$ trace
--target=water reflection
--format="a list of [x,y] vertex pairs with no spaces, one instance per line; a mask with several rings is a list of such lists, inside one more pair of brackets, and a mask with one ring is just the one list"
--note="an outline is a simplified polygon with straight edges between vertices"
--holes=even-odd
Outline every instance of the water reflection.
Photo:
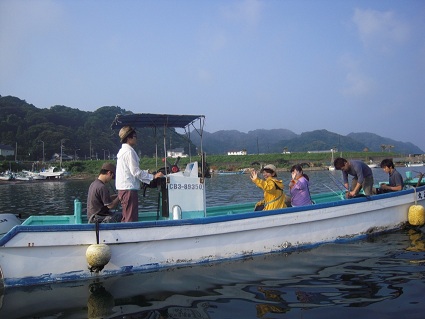
[[335,312],[339,315],[352,314],[367,318],[386,317],[390,318],[403,317],[409,312],[409,318],[422,318],[424,303],[422,296],[425,286],[425,263],[411,263],[412,258],[424,260],[424,252],[410,251],[412,234],[416,244],[424,245],[424,240],[416,237],[420,233],[405,231],[379,236],[373,239],[345,244],[329,244],[307,251],[295,252],[291,254],[272,254],[241,260],[205,265],[172,269],[149,273],[140,273],[82,282],[21,288],[5,289],[0,310],[0,318],[18,318],[30,316],[40,318],[124,318],[230,318],[236,316],[243,318],[299,318],[308,315],[317,318],[330,318]]
[[88,298],[87,306],[88,314],[88,318],[99,318],[107,317],[113,314],[113,309],[115,305],[115,301],[113,296],[103,286],[100,282],[95,282],[90,284],[89,288],[90,294]]
[[424,235],[420,230],[414,229],[409,229],[408,232],[409,237],[411,242],[411,246],[406,249],[409,251],[420,252],[424,252],[425,250],[425,246]]

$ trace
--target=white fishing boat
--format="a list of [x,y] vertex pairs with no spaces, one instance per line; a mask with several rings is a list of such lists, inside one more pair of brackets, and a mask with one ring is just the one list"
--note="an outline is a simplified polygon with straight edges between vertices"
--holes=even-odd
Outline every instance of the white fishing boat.
[[424,163],[422,162],[410,162],[406,164],[406,167],[420,167],[424,166]]
[[245,173],[245,171],[244,170],[230,171],[226,171],[220,170],[215,172],[212,174],[221,175],[240,175]]
[[[362,197],[346,200],[343,193],[334,192],[312,196],[315,205],[300,207],[292,207],[272,211],[254,212],[254,203],[206,207],[204,169],[199,169],[204,166],[203,159],[200,164],[196,161],[189,162],[184,170],[172,173],[168,168],[164,168],[167,176],[158,181],[157,186],[151,185],[160,194],[157,211],[139,213],[139,221],[131,223],[116,223],[88,224],[81,211],[81,202],[75,200],[74,214],[59,216],[31,216],[21,223],[13,214],[4,214],[0,219],[0,267],[1,280],[5,286],[21,286],[52,282],[76,281],[96,277],[106,277],[126,273],[157,270],[177,266],[191,265],[233,259],[279,251],[288,251],[315,246],[323,243],[362,238],[370,234],[384,232],[402,227],[408,220],[408,209],[415,204],[425,205],[425,186],[369,197]],[[128,124],[137,127],[187,127],[199,119],[201,136],[204,117],[145,114],[118,115],[113,124],[114,129]]]
[[16,173],[18,174],[14,174],[14,179],[18,181],[30,181],[34,179],[30,176],[24,173]]
[[13,175],[11,173],[7,172],[3,173],[0,173],[0,180],[7,181],[9,181],[13,179]]
[[34,180],[45,180],[47,177],[39,174],[41,173],[39,172],[30,171],[26,170],[21,171],[26,174],[26,175],[30,177]]
[[43,177],[46,179],[50,179],[59,178],[63,177],[66,172],[65,168],[64,170],[63,168],[58,171],[57,172],[56,167],[51,166],[46,169],[41,171],[39,174],[39,176]]
[[368,164],[367,164],[369,168],[379,168],[380,166],[379,164],[375,163],[371,160],[370,160]]

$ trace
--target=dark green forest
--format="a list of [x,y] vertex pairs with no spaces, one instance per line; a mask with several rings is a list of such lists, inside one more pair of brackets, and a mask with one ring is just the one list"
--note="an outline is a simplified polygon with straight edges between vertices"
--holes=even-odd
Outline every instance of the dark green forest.
[[[51,160],[54,154],[61,154],[62,149],[63,160],[76,157],[81,160],[90,159],[111,159],[115,157],[121,145],[118,136],[118,132],[111,129],[111,124],[117,114],[132,113],[116,106],[104,106],[93,112],[84,111],[60,105],[56,105],[46,109],[41,109],[16,97],[8,96],[0,96],[0,144],[10,146],[16,153],[16,159],[14,155],[13,160],[22,161],[43,161],[43,146],[45,162]],[[137,129],[140,137],[136,149],[140,157],[153,157],[156,151],[156,142],[159,138],[158,149],[159,154],[164,154],[162,136],[155,136],[153,129]],[[189,143],[186,137],[171,130],[172,133],[166,133],[169,138],[167,148],[184,148],[187,154],[189,150]],[[12,160],[12,158],[5,158],[0,155],[0,160]],[[196,149],[192,143],[191,150]]]
[[[33,162],[43,160],[43,146],[44,148],[44,160],[49,162],[56,153],[57,159],[62,150],[63,160],[114,159],[120,147],[118,132],[111,129],[111,125],[116,115],[131,112],[116,106],[104,106],[92,112],[75,109],[61,105],[57,105],[44,109],[38,108],[17,97],[7,96],[0,96],[0,144],[8,146],[15,152],[17,156],[0,156],[0,160]],[[372,152],[382,152],[391,157],[412,154],[422,154],[423,151],[411,143],[400,142],[371,133],[354,133],[344,136],[325,130],[318,130],[298,135],[286,129],[265,130],[258,129],[246,133],[230,130],[219,131],[214,133],[203,132],[203,150],[209,155],[227,155],[227,151],[235,151],[246,150],[248,154],[275,154],[316,151],[329,151],[334,148],[337,152],[361,152],[370,157]],[[141,158],[149,159],[154,157],[157,151],[159,157],[163,157],[164,149],[163,137],[156,135],[153,129],[138,129],[139,137],[136,150]],[[167,134],[166,149],[183,148],[186,154],[196,155],[196,146],[200,145],[199,134],[191,134],[192,142],[188,141],[185,135],[178,134],[175,130],[171,129]]]
[[[0,156],[2,162],[0,171],[8,169],[15,171],[31,168],[31,163],[43,161],[43,146],[45,162],[50,161],[55,154],[60,155],[62,147],[63,161],[70,160],[63,166],[73,173],[82,173],[97,174],[103,160],[113,160],[121,146],[117,131],[111,130],[111,125],[117,114],[132,113],[116,106],[104,106],[93,112],[83,111],[60,105],[56,105],[46,109],[41,109],[18,98],[10,96],[0,96],[0,144],[10,146],[13,150],[17,150],[16,156]],[[361,140],[371,142],[367,145],[348,137],[343,137],[324,130],[305,133],[298,136],[287,130],[257,130],[247,133],[241,133],[237,131],[221,131],[214,133],[204,132],[204,149],[208,155],[207,161],[213,169],[233,170],[250,167],[252,162],[272,163],[281,168],[286,168],[295,163],[304,163],[308,166],[318,167],[330,165],[330,153],[309,153],[305,150],[328,150],[341,142],[345,147],[338,151],[351,158],[356,158],[368,161],[372,160],[377,161],[385,157],[400,158],[404,156],[406,148],[415,150],[415,146],[408,143],[402,143],[382,138],[370,133],[361,134]],[[152,128],[138,129],[138,143],[136,150],[141,158],[141,164],[143,168],[155,169],[163,164],[157,163],[156,152],[161,159],[164,153],[164,144],[162,136],[157,136]],[[186,154],[189,154],[189,142],[192,157],[196,155],[196,146],[187,140],[186,136],[182,135],[171,129],[167,134],[166,149],[183,148]],[[252,149],[247,156],[227,156],[225,149]],[[263,140],[270,141],[270,144],[261,143],[262,147],[261,152],[257,152],[255,142]],[[388,149],[380,148],[379,145],[390,145],[396,145]],[[183,167],[190,158],[183,158],[180,163]],[[196,134],[192,134],[193,143],[198,144]],[[293,152],[281,154],[286,148]]]

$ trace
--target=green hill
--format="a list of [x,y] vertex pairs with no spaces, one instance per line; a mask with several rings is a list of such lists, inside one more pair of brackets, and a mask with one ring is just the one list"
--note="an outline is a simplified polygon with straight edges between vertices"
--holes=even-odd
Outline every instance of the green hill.
[[[43,159],[43,145],[46,160],[50,160],[55,153],[60,154],[62,144],[62,152],[71,157],[76,156],[81,159],[102,159],[115,157],[121,145],[117,133],[111,129],[111,124],[117,114],[127,113],[124,109],[114,106],[104,106],[93,112],[83,111],[59,105],[53,106],[48,109],[39,109],[23,100],[10,96],[0,97],[0,144],[8,145],[17,150],[17,161],[38,161]],[[141,138],[136,150],[141,157],[146,156],[151,157],[156,153],[155,134],[152,129],[138,129]],[[189,147],[186,138],[172,131],[175,134],[170,134],[173,148],[184,148],[187,153]],[[158,143],[158,153],[163,154],[163,143]]]
[[[62,152],[72,158],[77,157],[81,159],[104,159],[114,158],[120,147],[120,143],[117,132],[111,130],[110,126],[115,116],[129,111],[116,106],[103,106],[93,112],[83,111],[60,105],[56,105],[46,109],[40,109],[16,97],[8,96],[0,96],[0,144],[7,145],[17,150],[16,160],[21,161],[39,161],[43,159],[43,146],[46,161],[51,159],[54,154],[60,154],[62,145]],[[424,152],[412,143],[399,142],[370,133],[350,133],[347,137],[323,129],[304,133],[298,135],[288,129],[276,129],[270,130],[258,129],[245,133],[233,130],[224,130],[213,133],[204,132],[203,139],[203,147],[208,155],[224,155],[231,151],[246,150],[248,154],[279,154],[285,151],[292,153],[297,152],[305,152],[328,151],[335,149],[346,152],[381,152],[385,150],[400,154],[418,154]],[[139,129],[140,140],[136,150],[140,156],[151,158],[157,153],[164,154],[164,144],[161,136],[155,136],[155,132],[151,129]],[[184,135],[177,134],[174,130],[170,130],[166,144],[168,149],[183,148],[189,154],[189,143]],[[200,144],[199,134],[192,133],[191,137],[193,143],[190,148],[194,151]],[[0,155],[0,160],[5,158]]]

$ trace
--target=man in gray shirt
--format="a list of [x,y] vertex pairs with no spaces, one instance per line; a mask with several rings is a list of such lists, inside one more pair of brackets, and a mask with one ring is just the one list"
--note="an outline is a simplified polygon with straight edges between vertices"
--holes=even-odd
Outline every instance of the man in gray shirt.
[[381,162],[380,166],[386,174],[387,172],[389,177],[389,182],[387,183],[381,183],[379,188],[375,190],[377,194],[398,191],[402,190],[404,186],[403,178],[400,173],[396,170],[393,161],[390,159],[385,159]]
[[[335,170],[342,170],[343,181],[344,185],[347,190],[346,198],[352,198],[357,196],[362,188],[365,194],[365,195],[369,196],[373,194],[373,185],[374,183],[372,170],[368,165],[361,161],[356,160],[352,160],[348,161],[343,158],[337,158],[334,162]],[[351,187],[349,189],[348,175],[353,176]]]

